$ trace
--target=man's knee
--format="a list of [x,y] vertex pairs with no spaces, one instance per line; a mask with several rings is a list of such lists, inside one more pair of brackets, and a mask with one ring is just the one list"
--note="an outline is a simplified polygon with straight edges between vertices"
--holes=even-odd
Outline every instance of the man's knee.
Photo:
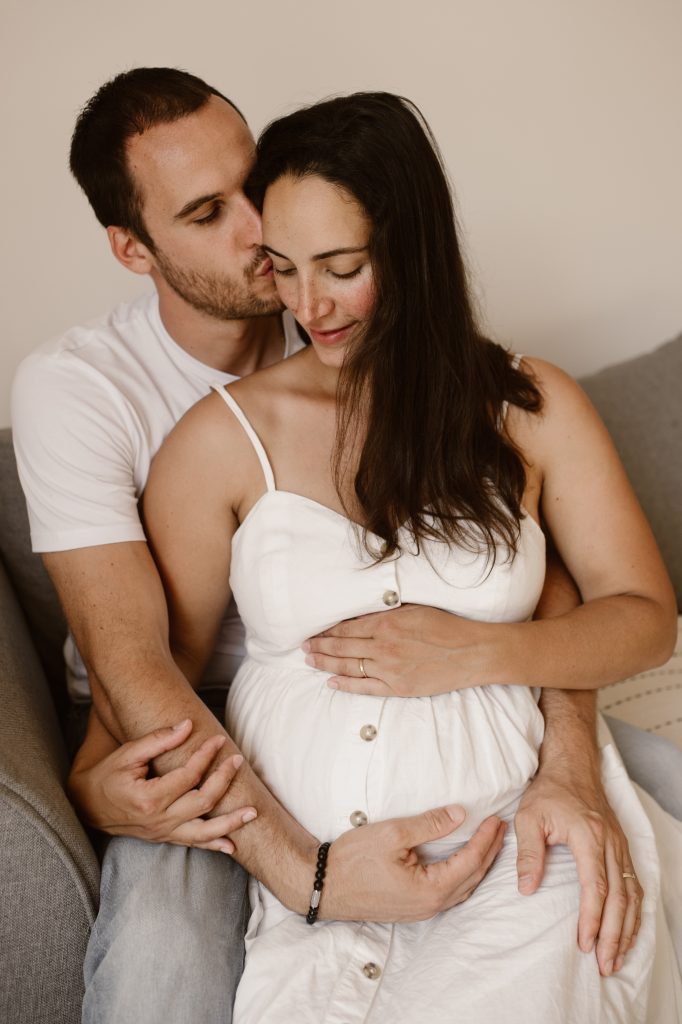
[[83,1021],[123,1021],[134,1006],[146,1021],[176,1020],[182,1008],[203,1006],[209,1021],[215,1013],[228,1013],[243,966],[245,925],[248,909],[245,873],[232,859],[220,853],[146,842],[121,837],[111,840],[104,856],[100,911],[92,933],[85,962],[86,995]]

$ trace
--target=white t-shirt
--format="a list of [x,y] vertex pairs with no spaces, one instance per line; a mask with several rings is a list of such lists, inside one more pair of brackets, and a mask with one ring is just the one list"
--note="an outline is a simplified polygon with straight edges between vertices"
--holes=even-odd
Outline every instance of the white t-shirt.
[[[237,378],[200,362],[175,343],[162,324],[157,295],[155,291],[43,344],[19,365],[12,389],[12,426],[19,476],[27,499],[33,551],[53,552],[111,543],[146,540],[137,508],[146,483],[152,458],[173,426],[214,384],[223,385]],[[243,652],[243,628],[232,604],[221,628],[216,654],[204,677],[204,684],[226,680],[221,660],[233,663]],[[65,648],[69,689],[74,699],[87,699],[89,691],[84,667],[70,637]],[[304,347],[291,314],[284,312],[285,357]]]

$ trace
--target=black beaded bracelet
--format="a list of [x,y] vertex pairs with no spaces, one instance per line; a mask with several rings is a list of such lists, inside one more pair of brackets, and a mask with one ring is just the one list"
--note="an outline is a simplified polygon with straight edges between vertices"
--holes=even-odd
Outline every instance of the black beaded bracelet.
[[317,918],[326,869],[327,858],[331,843],[326,841],[318,849],[315,879],[308,912],[306,916],[306,920],[309,925],[314,924]]

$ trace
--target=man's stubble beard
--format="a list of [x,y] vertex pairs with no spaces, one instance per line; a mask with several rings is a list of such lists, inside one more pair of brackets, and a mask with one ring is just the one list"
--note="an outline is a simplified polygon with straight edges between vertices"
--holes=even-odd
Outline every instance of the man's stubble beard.
[[193,308],[215,319],[223,321],[245,319],[271,315],[281,312],[283,305],[275,292],[269,298],[261,298],[253,293],[254,272],[261,262],[260,256],[245,270],[240,281],[226,277],[182,269],[171,261],[161,250],[157,249],[154,254],[158,270],[164,280],[175,293]]

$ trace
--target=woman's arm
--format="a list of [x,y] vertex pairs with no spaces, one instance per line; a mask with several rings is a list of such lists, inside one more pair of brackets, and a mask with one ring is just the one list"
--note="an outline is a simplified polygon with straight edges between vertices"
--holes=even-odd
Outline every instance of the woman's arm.
[[534,463],[540,475],[542,514],[562,560],[578,586],[583,603],[564,615],[520,624],[508,636],[509,670],[499,682],[512,682],[514,670],[521,668],[528,684],[580,689],[602,686],[668,660],[674,648],[677,616],[674,593],[650,528],[639,505],[608,432],[580,387],[560,370],[543,361],[531,360],[530,365],[546,398],[544,413],[534,417],[514,410],[519,443],[533,469]]
[[[579,386],[554,366],[535,360],[529,362],[545,395],[545,410],[536,417],[513,408],[509,413],[509,432],[526,456],[534,489],[540,492],[541,511],[560,554],[577,585],[583,602],[561,616],[520,623],[485,623],[468,620],[437,609],[410,606],[341,623],[307,644],[310,664],[334,675],[331,683],[346,691],[379,695],[424,696],[493,682],[565,689],[595,689],[666,661],[675,646],[676,610],[673,590],[653,537],[605,427]],[[360,658],[370,679],[362,678]]]

